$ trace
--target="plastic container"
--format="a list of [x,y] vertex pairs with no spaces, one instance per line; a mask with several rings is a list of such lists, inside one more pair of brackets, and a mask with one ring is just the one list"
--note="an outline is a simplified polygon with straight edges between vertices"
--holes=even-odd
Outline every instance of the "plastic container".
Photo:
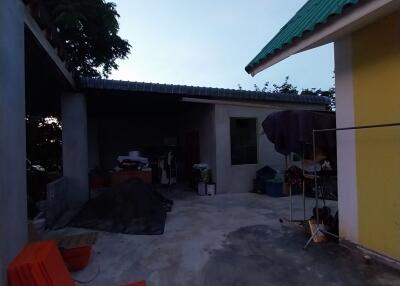
[[282,182],[278,182],[266,181],[265,184],[265,194],[272,197],[284,197],[288,195],[283,192],[283,184]]
[[62,256],[67,267],[69,271],[78,271],[84,269],[88,264],[91,255],[91,251],[92,247],[90,246],[84,246],[82,247],[75,248],[69,249],[65,249],[61,251]]
[[74,286],[75,284],[65,265],[58,249],[56,241],[40,241],[27,244],[14,260],[9,264],[7,271],[9,283],[10,286],[23,286],[27,285],[38,286]]
[[198,195],[204,196],[207,195],[207,187],[206,183],[203,182],[199,182],[197,185],[197,189]]
[[216,184],[214,183],[210,183],[206,185],[206,192],[208,196],[212,196],[216,195]]

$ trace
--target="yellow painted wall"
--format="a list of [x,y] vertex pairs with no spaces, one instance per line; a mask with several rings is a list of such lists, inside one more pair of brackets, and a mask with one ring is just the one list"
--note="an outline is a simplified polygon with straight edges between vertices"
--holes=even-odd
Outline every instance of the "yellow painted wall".
[[[395,258],[400,258],[400,127],[390,128],[362,130],[356,131],[356,153],[358,205],[359,243],[369,248]],[[390,15],[352,34],[354,104],[355,120],[356,125],[400,122],[400,11]]]

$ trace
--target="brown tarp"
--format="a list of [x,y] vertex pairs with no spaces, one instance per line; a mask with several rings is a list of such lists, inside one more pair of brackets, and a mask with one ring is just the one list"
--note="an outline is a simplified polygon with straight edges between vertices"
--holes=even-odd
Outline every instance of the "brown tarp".
[[[273,113],[266,117],[262,124],[263,129],[267,137],[274,145],[276,151],[284,155],[288,155],[293,152],[300,155],[304,153],[306,159],[313,159],[312,146],[312,130],[336,128],[335,117],[335,113],[331,112],[306,111],[302,110],[292,110],[290,111],[282,111]],[[316,132],[316,149],[319,154],[324,154],[330,161],[336,165],[336,131],[331,131],[327,132]]]

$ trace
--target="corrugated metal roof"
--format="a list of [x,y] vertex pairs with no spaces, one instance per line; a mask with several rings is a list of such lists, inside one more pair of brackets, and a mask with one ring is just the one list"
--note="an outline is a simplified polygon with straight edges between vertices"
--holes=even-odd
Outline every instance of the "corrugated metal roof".
[[330,16],[342,14],[345,8],[354,5],[358,4],[361,0],[309,0],[294,16],[285,26],[283,26],[277,34],[246,67],[245,70],[249,73],[251,73],[253,69],[265,62],[269,57],[290,44],[297,38],[301,38],[306,32],[312,32],[320,24],[325,24]]
[[80,87],[86,90],[96,90],[117,91],[134,92],[160,94],[172,96],[198,98],[211,99],[222,99],[254,101],[271,102],[300,103],[304,104],[329,105],[330,101],[328,97],[309,95],[301,95],[261,92],[253,91],[218,88],[203,87],[180,85],[150,83],[99,79],[81,77],[80,80]]

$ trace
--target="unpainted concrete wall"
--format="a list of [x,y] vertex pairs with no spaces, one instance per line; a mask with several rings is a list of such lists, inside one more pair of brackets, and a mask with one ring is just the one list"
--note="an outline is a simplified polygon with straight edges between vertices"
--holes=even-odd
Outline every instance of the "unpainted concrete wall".
[[[358,215],[356,163],[356,139],[355,130],[337,131],[337,162],[338,184],[339,228],[339,236],[356,243],[358,241]],[[336,126],[339,128],[355,126],[354,105],[353,79],[352,72],[352,50],[351,37],[347,37],[335,42],[335,74],[336,96]]]
[[[266,135],[262,134],[262,129],[261,125],[263,120],[270,114],[281,110],[277,109],[271,109],[260,107],[254,107],[216,104],[215,109],[215,123],[216,145],[216,168],[217,188],[219,193],[236,192],[249,192],[253,187],[253,179],[257,170],[266,165],[279,170],[283,169],[285,165],[284,156],[276,152],[272,143],[268,141]],[[231,164],[230,133],[230,117],[257,118],[258,142],[258,164],[234,165]]]
[[66,179],[68,207],[73,208],[78,207],[85,203],[89,198],[88,162],[88,148],[86,99],[84,94],[76,93],[66,93],[62,95],[62,120],[63,164],[63,175]]
[[0,250],[0,285],[6,285],[6,268],[9,262],[16,256],[27,240],[27,210],[26,187],[26,147],[25,114],[25,74],[24,51],[24,5],[22,1],[8,0],[2,0],[0,6],[0,128]]

